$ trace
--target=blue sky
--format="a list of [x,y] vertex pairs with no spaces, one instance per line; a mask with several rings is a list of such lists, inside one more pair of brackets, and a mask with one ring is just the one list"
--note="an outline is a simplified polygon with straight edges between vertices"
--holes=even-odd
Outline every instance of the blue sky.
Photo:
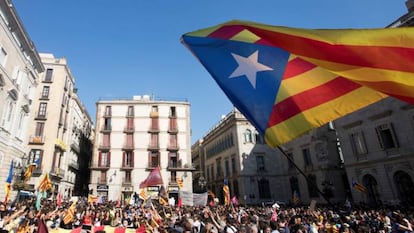
[[101,98],[130,98],[134,95],[150,94],[160,98],[175,99],[187,99],[191,105],[192,144],[200,138],[220,120],[221,116],[231,111],[232,105],[203,67],[179,41],[181,34],[236,19],[282,26],[310,28],[383,28],[407,12],[404,0],[345,0],[341,1],[323,0],[282,1],[274,0],[206,0],[202,1],[192,0],[148,0],[120,0],[116,1],[102,0],[13,0],[14,4],[25,28],[40,53],[52,53],[57,57],[66,57],[75,80],[79,96],[93,119],[95,119],[95,102]]

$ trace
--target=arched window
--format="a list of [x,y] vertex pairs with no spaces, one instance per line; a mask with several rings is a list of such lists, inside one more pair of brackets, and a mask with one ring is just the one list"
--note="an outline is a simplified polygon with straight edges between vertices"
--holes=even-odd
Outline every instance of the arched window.
[[368,174],[364,176],[362,180],[364,185],[367,189],[368,193],[368,204],[373,205],[375,205],[379,204],[380,200],[380,196],[378,190],[378,184],[376,180],[372,175]]
[[247,129],[246,130],[244,133],[244,139],[245,143],[250,143],[254,142],[252,140],[252,134],[251,130]]
[[414,203],[414,195],[413,197],[414,189],[414,185],[410,175],[403,171],[397,171],[394,175],[394,179],[395,185],[397,189],[401,203],[404,204],[413,205]]

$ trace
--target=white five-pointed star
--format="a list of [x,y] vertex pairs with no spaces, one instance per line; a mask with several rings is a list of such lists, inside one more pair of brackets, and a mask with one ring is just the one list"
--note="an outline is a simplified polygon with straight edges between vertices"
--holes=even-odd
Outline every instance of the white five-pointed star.
[[248,79],[253,87],[254,88],[256,88],[256,78],[257,72],[273,70],[272,68],[262,64],[258,62],[258,51],[255,51],[254,53],[247,57],[245,57],[232,53],[232,55],[237,62],[238,66],[233,72],[230,76],[229,78],[234,78],[239,77],[245,75]]

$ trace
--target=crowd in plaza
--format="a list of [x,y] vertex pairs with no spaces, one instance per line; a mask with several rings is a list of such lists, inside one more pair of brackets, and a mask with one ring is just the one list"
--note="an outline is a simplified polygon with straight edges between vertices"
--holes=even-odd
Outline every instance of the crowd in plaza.
[[109,201],[101,203],[90,203],[87,198],[72,202],[57,203],[56,200],[43,199],[40,209],[36,209],[36,200],[31,198],[17,202],[0,203],[0,232],[118,232],[171,232],[182,233],[186,232],[199,233],[220,233],[251,232],[278,233],[325,232],[329,233],[344,232],[413,232],[413,210],[408,206],[396,208],[392,207],[379,207],[374,208],[362,205],[356,206],[339,205],[333,206],[318,206],[314,208],[309,206],[260,206],[226,205],[190,206],[179,206],[162,205],[157,201],[153,200],[150,204],[138,204],[121,205],[119,201]]

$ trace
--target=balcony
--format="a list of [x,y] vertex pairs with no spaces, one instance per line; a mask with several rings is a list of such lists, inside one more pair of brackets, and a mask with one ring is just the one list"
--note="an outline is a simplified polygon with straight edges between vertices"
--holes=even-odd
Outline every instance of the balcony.
[[71,143],[71,146],[70,146],[72,150],[76,152],[76,153],[80,153],[80,148],[78,144],[76,143]]
[[29,139],[29,144],[32,144],[43,145],[45,141],[45,136],[39,136],[31,135]]
[[103,133],[110,133],[112,129],[112,127],[110,126],[102,126],[100,132]]
[[103,115],[104,118],[111,118],[112,114],[111,115],[111,111],[108,111],[106,110]]
[[122,178],[122,186],[131,186],[132,184],[131,179],[129,178]]
[[35,118],[33,119],[38,120],[47,120],[47,113],[41,113],[37,112],[36,114],[35,112]]
[[67,150],[67,146],[66,143],[61,140],[62,139],[56,138],[55,142],[55,146],[56,148],[60,148],[62,151],[66,151]]
[[179,150],[179,146],[178,145],[173,143],[169,143],[167,147],[167,150],[170,151],[178,151]]
[[106,185],[107,183],[107,179],[105,178],[98,177],[97,180],[97,184],[100,185]]
[[186,164],[183,166],[182,167],[181,162],[178,162],[170,161],[168,167],[167,166],[167,171],[195,171],[197,170],[193,167],[191,167]]
[[59,179],[60,179],[64,178],[65,174],[66,171],[64,169],[57,167],[55,167],[50,174],[50,175],[55,177]]
[[76,170],[79,170],[79,166],[78,162],[74,159],[71,159],[69,162],[69,167],[70,167]]
[[135,127],[133,126],[126,126],[125,128],[124,126],[124,131],[122,132],[127,133],[133,133],[135,131]]
[[160,132],[159,127],[160,126],[156,125],[154,127],[154,125],[150,127],[148,131],[150,133],[159,133]]
[[168,129],[168,133],[173,134],[177,134],[178,132],[178,127],[176,126],[170,126]]
[[109,144],[103,143],[105,144],[100,144],[98,148],[99,150],[103,150],[107,151],[111,149],[111,148],[110,144]]
[[159,144],[157,143],[158,144],[154,143],[152,143],[148,145],[148,150],[151,151],[156,151],[160,150]]
[[111,167],[110,166],[109,162],[105,163],[95,163],[91,165],[90,169],[95,170],[107,170]]
[[159,117],[159,112],[155,111],[151,111],[153,112],[150,112],[150,116],[151,118],[155,118]]
[[123,145],[122,149],[125,150],[134,150],[134,146],[133,143],[127,143]]
[[122,164],[121,170],[133,170],[134,168],[134,166],[132,162],[128,163],[126,163]]
[[152,161],[154,162],[149,162],[147,166],[146,170],[152,170],[157,167],[159,166],[159,165],[158,161]]

